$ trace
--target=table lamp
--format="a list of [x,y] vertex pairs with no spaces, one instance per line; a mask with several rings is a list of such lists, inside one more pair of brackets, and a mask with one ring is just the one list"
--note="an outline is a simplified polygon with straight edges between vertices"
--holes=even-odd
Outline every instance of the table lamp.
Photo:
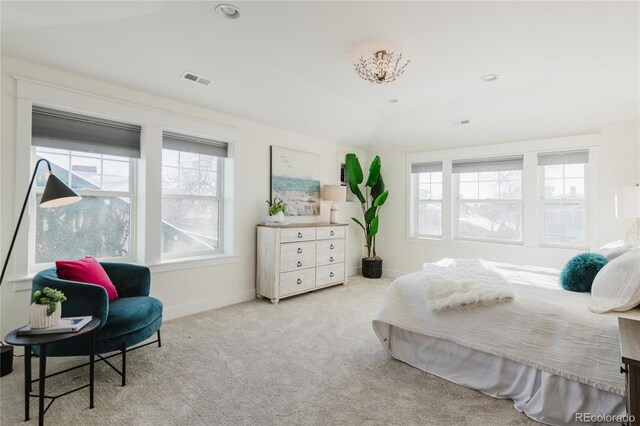
[[22,208],[14,233],[3,267],[0,277],[0,285],[2,284],[19,228],[28,204],[29,196],[37,173],[38,167],[41,162],[45,162],[48,167],[49,175],[41,199],[39,206],[45,208],[51,208],[58,207],[74,203],[81,200],[81,197],[53,174],[50,163],[45,159],[39,159],[36,163],[33,173]]
[[625,218],[635,218],[635,223],[626,235],[626,239],[628,240],[635,237],[635,244],[640,246],[640,187],[637,183],[636,186],[619,188],[616,188],[615,199],[616,197],[616,217]]
[[332,201],[330,216],[330,223],[334,224],[337,223],[337,212],[338,208],[337,203],[346,201],[346,186],[336,185],[324,185],[322,193],[322,199],[328,201]]

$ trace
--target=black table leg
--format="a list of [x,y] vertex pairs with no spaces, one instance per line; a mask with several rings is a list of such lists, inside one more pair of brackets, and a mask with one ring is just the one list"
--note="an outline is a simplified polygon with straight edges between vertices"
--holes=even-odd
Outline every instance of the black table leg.
[[95,328],[92,332],[92,340],[90,358],[90,408],[94,408],[94,370],[95,348],[95,343],[96,333]]
[[46,354],[47,344],[40,344],[39,369],[39,426],[43,426],[44,422],[44,413],[45,391],[46,369]]
[[25,421],[29,421],[30,417],[29,408],[30,410],[30,394],[32,386],[31,379],[32,379],[31,372],[31,346],[27,345],[24,349],[24,382],[25,380],[24,387],[25,399],[24,403],[25,415]]

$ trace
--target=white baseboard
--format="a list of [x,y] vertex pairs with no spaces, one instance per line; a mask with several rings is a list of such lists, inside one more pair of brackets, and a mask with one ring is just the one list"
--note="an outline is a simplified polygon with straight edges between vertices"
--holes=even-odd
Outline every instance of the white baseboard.
[[407,274],[408,272],[392,269],[384,268],[383,266],[383,276],[385,277],[394,279]]
[[165,306],[163,313],[163,320],[169,320],[178,318],[239,303],[255,299],[256,295],[254,289],[250,289],[236,292],[219,297],[200,300],[172,306]]

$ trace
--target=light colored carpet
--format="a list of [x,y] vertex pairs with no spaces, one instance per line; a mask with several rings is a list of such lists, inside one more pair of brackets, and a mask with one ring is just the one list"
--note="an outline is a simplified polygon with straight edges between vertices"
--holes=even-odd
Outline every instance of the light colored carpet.
[[[58,399],[46,414],[45,423],[49,425],[236,425],[520,425],[537,424],[513,409],[511,401],[494,399],[423,372],[391,358],[384,352],[372,330],[371,319],[390,281],[353,278],[347,286],[339,286],[284,300],[277,305],[257,300],[167,322],[163,326],[163,348],[150,346],[131,353],[128,357],[128,385],[119,387],[119,377],[102,362],[96,368],[96,408],[88,410],[88,389]],[[0,380],[0,408],[2,425],[23,424],[22,382],[23,374],[22,358],[16,358],[16,371]],[[89,370],[85,368],[47,380],[47,394],[58,394],[73,386],[86,383]],[[49,371],[55,371],[77,360],[50,358]],[[32,399],[32,424],[37,423],[37,399]],[[37,371],[37,363],[34,359],[34,378]]]

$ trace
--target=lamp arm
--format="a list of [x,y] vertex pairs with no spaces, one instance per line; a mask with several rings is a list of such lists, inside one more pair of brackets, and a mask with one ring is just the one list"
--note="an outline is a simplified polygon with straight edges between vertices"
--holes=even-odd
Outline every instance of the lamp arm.
[[52,171],[50,163],[45,159],[39,159],[36,163],[29,185],[25,198],[21,211],[6,258],[3,267],[2,272],[0,276],[0,285],[2,284],[5,274],[16,239],[18,234],[19,228],[25,212],[29,200],[29,196],[37,173],[38,168],[41,162],[45,162],[47,166],[50,173]]

